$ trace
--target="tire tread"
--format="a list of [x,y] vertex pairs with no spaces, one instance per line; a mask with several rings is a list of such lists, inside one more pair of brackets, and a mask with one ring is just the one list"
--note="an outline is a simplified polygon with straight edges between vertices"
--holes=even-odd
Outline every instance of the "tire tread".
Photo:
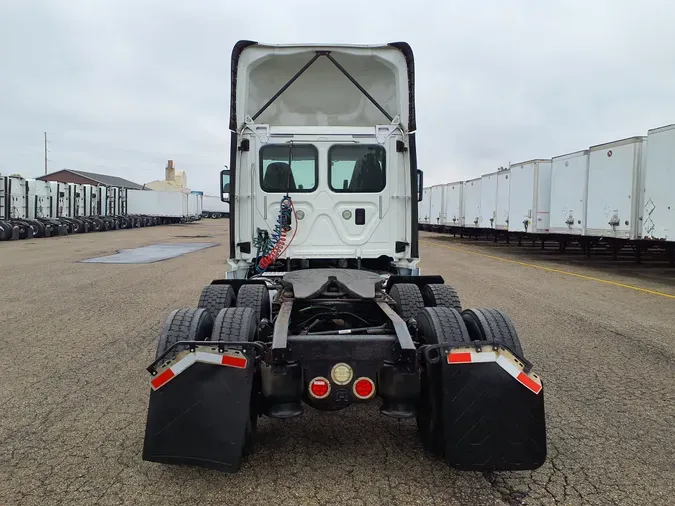
[[422,289],[422,293],[426,307],[443,307],[452,308],[460,312],[462,311],[461,301],[456,289],[452,286],[441,284],[427,284]]
[[424,300],[421,292],[418,286],[413,283],[397,283],[391,288],[389,295],[394,299],[399,310],[399,314],[404,320],[410,318],[416,317],[420,310],[424,309]]

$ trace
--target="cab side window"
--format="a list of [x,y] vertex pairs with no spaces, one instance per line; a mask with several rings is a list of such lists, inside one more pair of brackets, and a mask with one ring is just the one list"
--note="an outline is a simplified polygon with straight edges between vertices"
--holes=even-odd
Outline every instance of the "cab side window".
[[329,186],[334,192],[357,193],[377,193],[382,191],[386,184],[386,150],[380,145],[353,145],[335,145],[330,148],[328,153],[329,163]]

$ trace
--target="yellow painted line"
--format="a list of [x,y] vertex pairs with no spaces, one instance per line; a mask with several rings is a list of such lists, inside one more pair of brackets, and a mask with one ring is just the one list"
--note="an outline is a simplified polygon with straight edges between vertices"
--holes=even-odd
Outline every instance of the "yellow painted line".
[[567,271],[519,261],[493,255],[477,252],[464,248],[459,248],[445,245],[433,240],[424,240],[420,239],[419,242],[463,253],[480,256],[528,267],[570,276],[624,288],[630,289],[641,292],[659,296],[671,299],[675,299],[675,295],[670,294],[617,282]]

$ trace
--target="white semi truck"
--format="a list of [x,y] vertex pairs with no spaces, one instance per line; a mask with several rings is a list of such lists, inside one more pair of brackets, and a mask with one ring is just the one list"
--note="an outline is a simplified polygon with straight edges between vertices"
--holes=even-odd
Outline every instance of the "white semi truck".
[[463,308],[458,293],[439,276],[420,273],[417,212],[423,186],[421,171],[417,170],[414,57],[409,44],[401,42],[374,46],[340,45],[272,45],[240,40],[233,49],[230,120],[231,152],[229,168],[221,173],[221,188],[229,187],[222,200],[231,203],[229,269],[203,289],[196,307],[176,309],[166,319],[149,372],[150,394],[143,453],[145,461],[203,466],[233,472],[239,469],[243,457],[253,451],[258,417],[285,419],[302,415],[306,405],[322,411],[337,411],[356,404],[379,401],[383,416],[416,419],[422,445],[457,469],[479,471],[538,469],[547,458],[543,382],[526,360],[516,331],[508,316],[497,309]]

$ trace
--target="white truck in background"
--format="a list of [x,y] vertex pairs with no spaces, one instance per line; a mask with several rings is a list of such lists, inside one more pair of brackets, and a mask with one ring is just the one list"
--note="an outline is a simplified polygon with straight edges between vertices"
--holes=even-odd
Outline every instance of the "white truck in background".
[[229,206],[229,202],[223,202],[219,196],[213,196],[203,195],[203,204],[202,217],[215,219],[218,218],[229,217],[230,210]]

